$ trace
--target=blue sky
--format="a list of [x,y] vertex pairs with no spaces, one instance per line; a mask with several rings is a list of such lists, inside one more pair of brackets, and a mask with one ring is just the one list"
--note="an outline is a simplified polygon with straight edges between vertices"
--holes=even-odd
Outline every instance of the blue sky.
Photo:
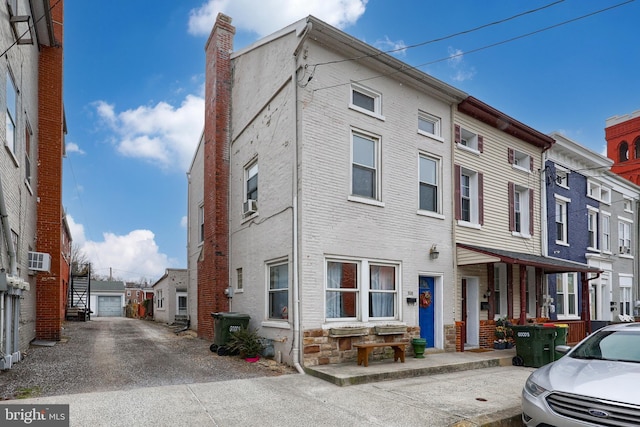
[[[313,15],[382,50],[400,49],[392,55],[466,92],[543,133],[558,131],[596,152],[604,153],[604,126],[607,118],[640,110],[640,46],[637,27],[640,2],[619,0],[514,1],[504,0],[413,1],[409,0],[238,0],[146,1],[112,0],[105,2],[69,0],[65,1],[65,107],[68,131],[64,176],[63,200],[75,242],[93,263],[95,272],[127,280],[157,281],[166,268],[186,268],[187,170],[203,127],[204,45],[218,11],[230,15],[237,30],[234,48],[239,49],[309,14]],[[542,9],[507,21],[513,16],[537,9]],[[476,31],[466,31],[501,21]]]

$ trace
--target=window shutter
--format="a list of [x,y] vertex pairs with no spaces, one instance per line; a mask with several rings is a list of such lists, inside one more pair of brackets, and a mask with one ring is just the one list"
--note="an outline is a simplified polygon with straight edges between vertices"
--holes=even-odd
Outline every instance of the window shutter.
[[534,160],[533,156],[530,156],[530,171],[533,172],[534,168]]
[[454,140],[456,144],[459,144],[461,140],[461,130],[459,125],[455,125],[454,134]]
[[508,160],[509,164],[513,165],[514,163],[514,150],[510,148],[508,148]]
[[534,191],[533,189],[529,189],[529,233],[532,237],[533,236],[534,230]]
[[483,174],[479,172],[477,173],[478,183],[478,221],[480,225],[484,225],[484,213],[483,202],[484,198],[483,193]]
[[483,151],[483,137],[482,135],[478,135],[477,137],[477,141],[478,151],[482,153]]
[[513,182],[508,182],[508,189],[509,223],[509,231],[515,231],[515,209],[514,196],[515,186]]
[[459,165],[454,165],[454,172],[455,176],[454,181],[455,190],[454,188],[455,208],[455,219],[457,220],[461,219],[461,191],[460,187],[461,183],[461,169]]

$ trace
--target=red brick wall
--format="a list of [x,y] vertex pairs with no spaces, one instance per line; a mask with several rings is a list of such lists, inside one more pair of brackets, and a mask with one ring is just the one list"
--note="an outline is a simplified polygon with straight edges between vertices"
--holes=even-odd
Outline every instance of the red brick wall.
[[206,57],[204,155],[204,240],[201,257],[198,264],[198,336],[212,340],[214,333],[212,312],[228,311],[229,305],[224,291],[229,285],[228,251],[229,247],[228,203],[229,173],[230,120],[231,110],[231,65],[230,54],[233,48],[233,36],[236,30],[231,24],[231,19],[219,14],[205,49]]
[[[636,157],[634,142],[640,135],[640,117],[636,117],[624,122],[616,124],[605,129],[605,137],[607,141],[607,156],[615,162],[612,167],[612,171],[637,184],[640,184],[640,158]],[[629,160],[620,163],[619,148],[622,142],[626,142],[628,146]]]
[[51,11],[54,25],[54,32],[57,46],[41,48],[39,61],[38,82],[38,193],[39,200],[37,219],[37,251],[49,253],[51,257],[51,273],[38,273],[36,288],[36,339],[59,340],[64,316],[64,301],[65,283],[68,276],[63,276],[67,270],[62,268],[62,241],[61,234],[63,213],[62,204],[62,162],[64,138],[63,131],[63,1],[59,1]]

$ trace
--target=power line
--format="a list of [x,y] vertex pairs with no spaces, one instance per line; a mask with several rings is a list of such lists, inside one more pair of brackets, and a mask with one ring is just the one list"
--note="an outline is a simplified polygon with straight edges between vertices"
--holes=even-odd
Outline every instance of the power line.
[[565,1],[566,0],[559,0],[538,8],[529,10],[500,20],[478,26],[471,29],[462,31],[445,36],[396,49],[389,50],[373,54],[350,58],[309,65],[314,67],[316,66],[332,64],[375,57],[385,54],[393,53],[410,49],[442,41],[462,35],[468,34],[491,26],[498,25],[523,16],[534,13],[539,11],[556,5]]
[[[409,65],[403,66],[401,68],[388,73],[375,75],[371,77],[361,79],[354,82],[362,82],[378,78],[392,75],[410,70],[418,70],[423,67],[456,58],[468,54],[474,53],[505,44],[553,29],[599,14],[603,13],[628,4],[636,0],[628,0],[621,3],[605,8],[574,18],[527,33],[484,46],[464,52],[463,52],[414,66]],[[351,84],[351,82],[341,83],[314,89],[314,91],[324,90]],[[315,66],[313,66],[315,71]]]

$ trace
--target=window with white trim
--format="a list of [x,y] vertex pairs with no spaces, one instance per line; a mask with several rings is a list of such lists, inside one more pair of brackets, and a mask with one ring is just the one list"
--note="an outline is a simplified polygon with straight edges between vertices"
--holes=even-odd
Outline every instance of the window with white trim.
[[530,236],[532,233],[531,227],[532,229],[533,202],[532,198],[533,194],[533,190],[508,182],[508,189],[509,192],[508,197],[510,209],[509,226],[511,231],[526,236]]
[[25,161],[25,182],[31,192],[32,175],[31,177],[31,148],[32,130],[29,122],[27,118],[25,125],[25,157],[24,155]]
[[164,307],[164,300],[163,291],[162,289],[158,289],[156,293],[156,305],[158,309],[163,309]]
[[596,250],[598,249],[598,211],[593,209],[588,209],[588,248]]
[[566,199],[560,198],[556,195],[555,200],[555,213],[556,235],[556,243],[564,244],[568,244],[568,222],[567,211],[568,203]]
[[601,246],[602,251],[607,252],[611,252],[611,217],[610,213],[605,212],[601,212],[601,227],[602,231]]
[[200,243],[204,242],[204,204],[201,204],[198,209],[198,234],[199,238],[198,242]]
[[494,289],[493,293],[494,311],[494,320],[505,316],[507,312],[507,271],[506,264],[502,263],[494,264]]
[[289,291],[289,281],[288,277],[289,271],[289,265],[287,261],[268,264],[269,283],[268,286],[268,318],[272,320],[277,320],[288,319]]
[[633,315],[632,304],[632,289],[633,277],[625,276],[620,275],[619,280],[619,315]]
[[587,186],[587,196],[594,199],[607,204],[610,204],[611,200],[611,190],[596,182],[592,181],[588,181]]
[[382,118],[381,103],[381,94],[377,92],[356,83],[351,83],[350,99],[350,103],[349,107],[360,112],[374,116],[378,118]]
[[352,167],[351,194],[355,196],[359,196],[379,201],[379,149],[380,141],[377,137],[359,132],[352,131]]
[[477,225],[483,225],[483,174],[457,165],[454,166],[455,174],[455,213],[456,219],[463,223]]
[[419,209],[438,213],[440,210],[440,201],[439,203],[440,193],[439,189],[440,185],[440,164],[438,159],[428,156],[424,154],[420,154],[419,159]]
[[555,178],[555,183],[560,186],[565,188],[569,188],[569,180],[568,182],[569,175],[569,171],[562,168],[556,165]]
[[17,155],[17,137],[16,133],[17,119],[17,94],[12,74],[7,71],[6,84],[6,137],[5,144],[14,156]]
[[477,134],[467,130],[461,127],[460,132],[459,140],[455,141],[461,146],[474,151],[480,151],[479,146],[479,137]]
[[515,168],[525,171],[530,172],[533,168],[533,160],[530,155],[520,151],[510,148],[508,150],[508,159],[510,164]]
[[577,297],[577,284],[576,273],[562,273],[560,274],[556,274],[556,312],[558,319],[574,318],[578,316]]
[[243,269],[241,268],[237,268],[236,271],[236,290],[238,291],[242,291],[244,290],[243,285]]
[[245,201],[249,200],[253,200],[257,201],[258,197],[258,165],[257,161],[252,163],[247,167],[245,169]]
[[418,115],[418,132],[425,135],[432,136],[441,137],[441,119],[438,117],[428,113],[419,110]]
[[625,197],[623,200],[624,211],[629,213],[633,213],[633,200]]
[[331,259],[326,262],[326,287],[325,292],[326,318],[332,320],[355,320],[366,321],[371,320],[398,319],[399,271],[399,266],[395,264],[385,263],[363,259],[358,261]]
[[619,255],[631,255],[631,221],[626,221],[619,217],[618,228],[618,237]]

